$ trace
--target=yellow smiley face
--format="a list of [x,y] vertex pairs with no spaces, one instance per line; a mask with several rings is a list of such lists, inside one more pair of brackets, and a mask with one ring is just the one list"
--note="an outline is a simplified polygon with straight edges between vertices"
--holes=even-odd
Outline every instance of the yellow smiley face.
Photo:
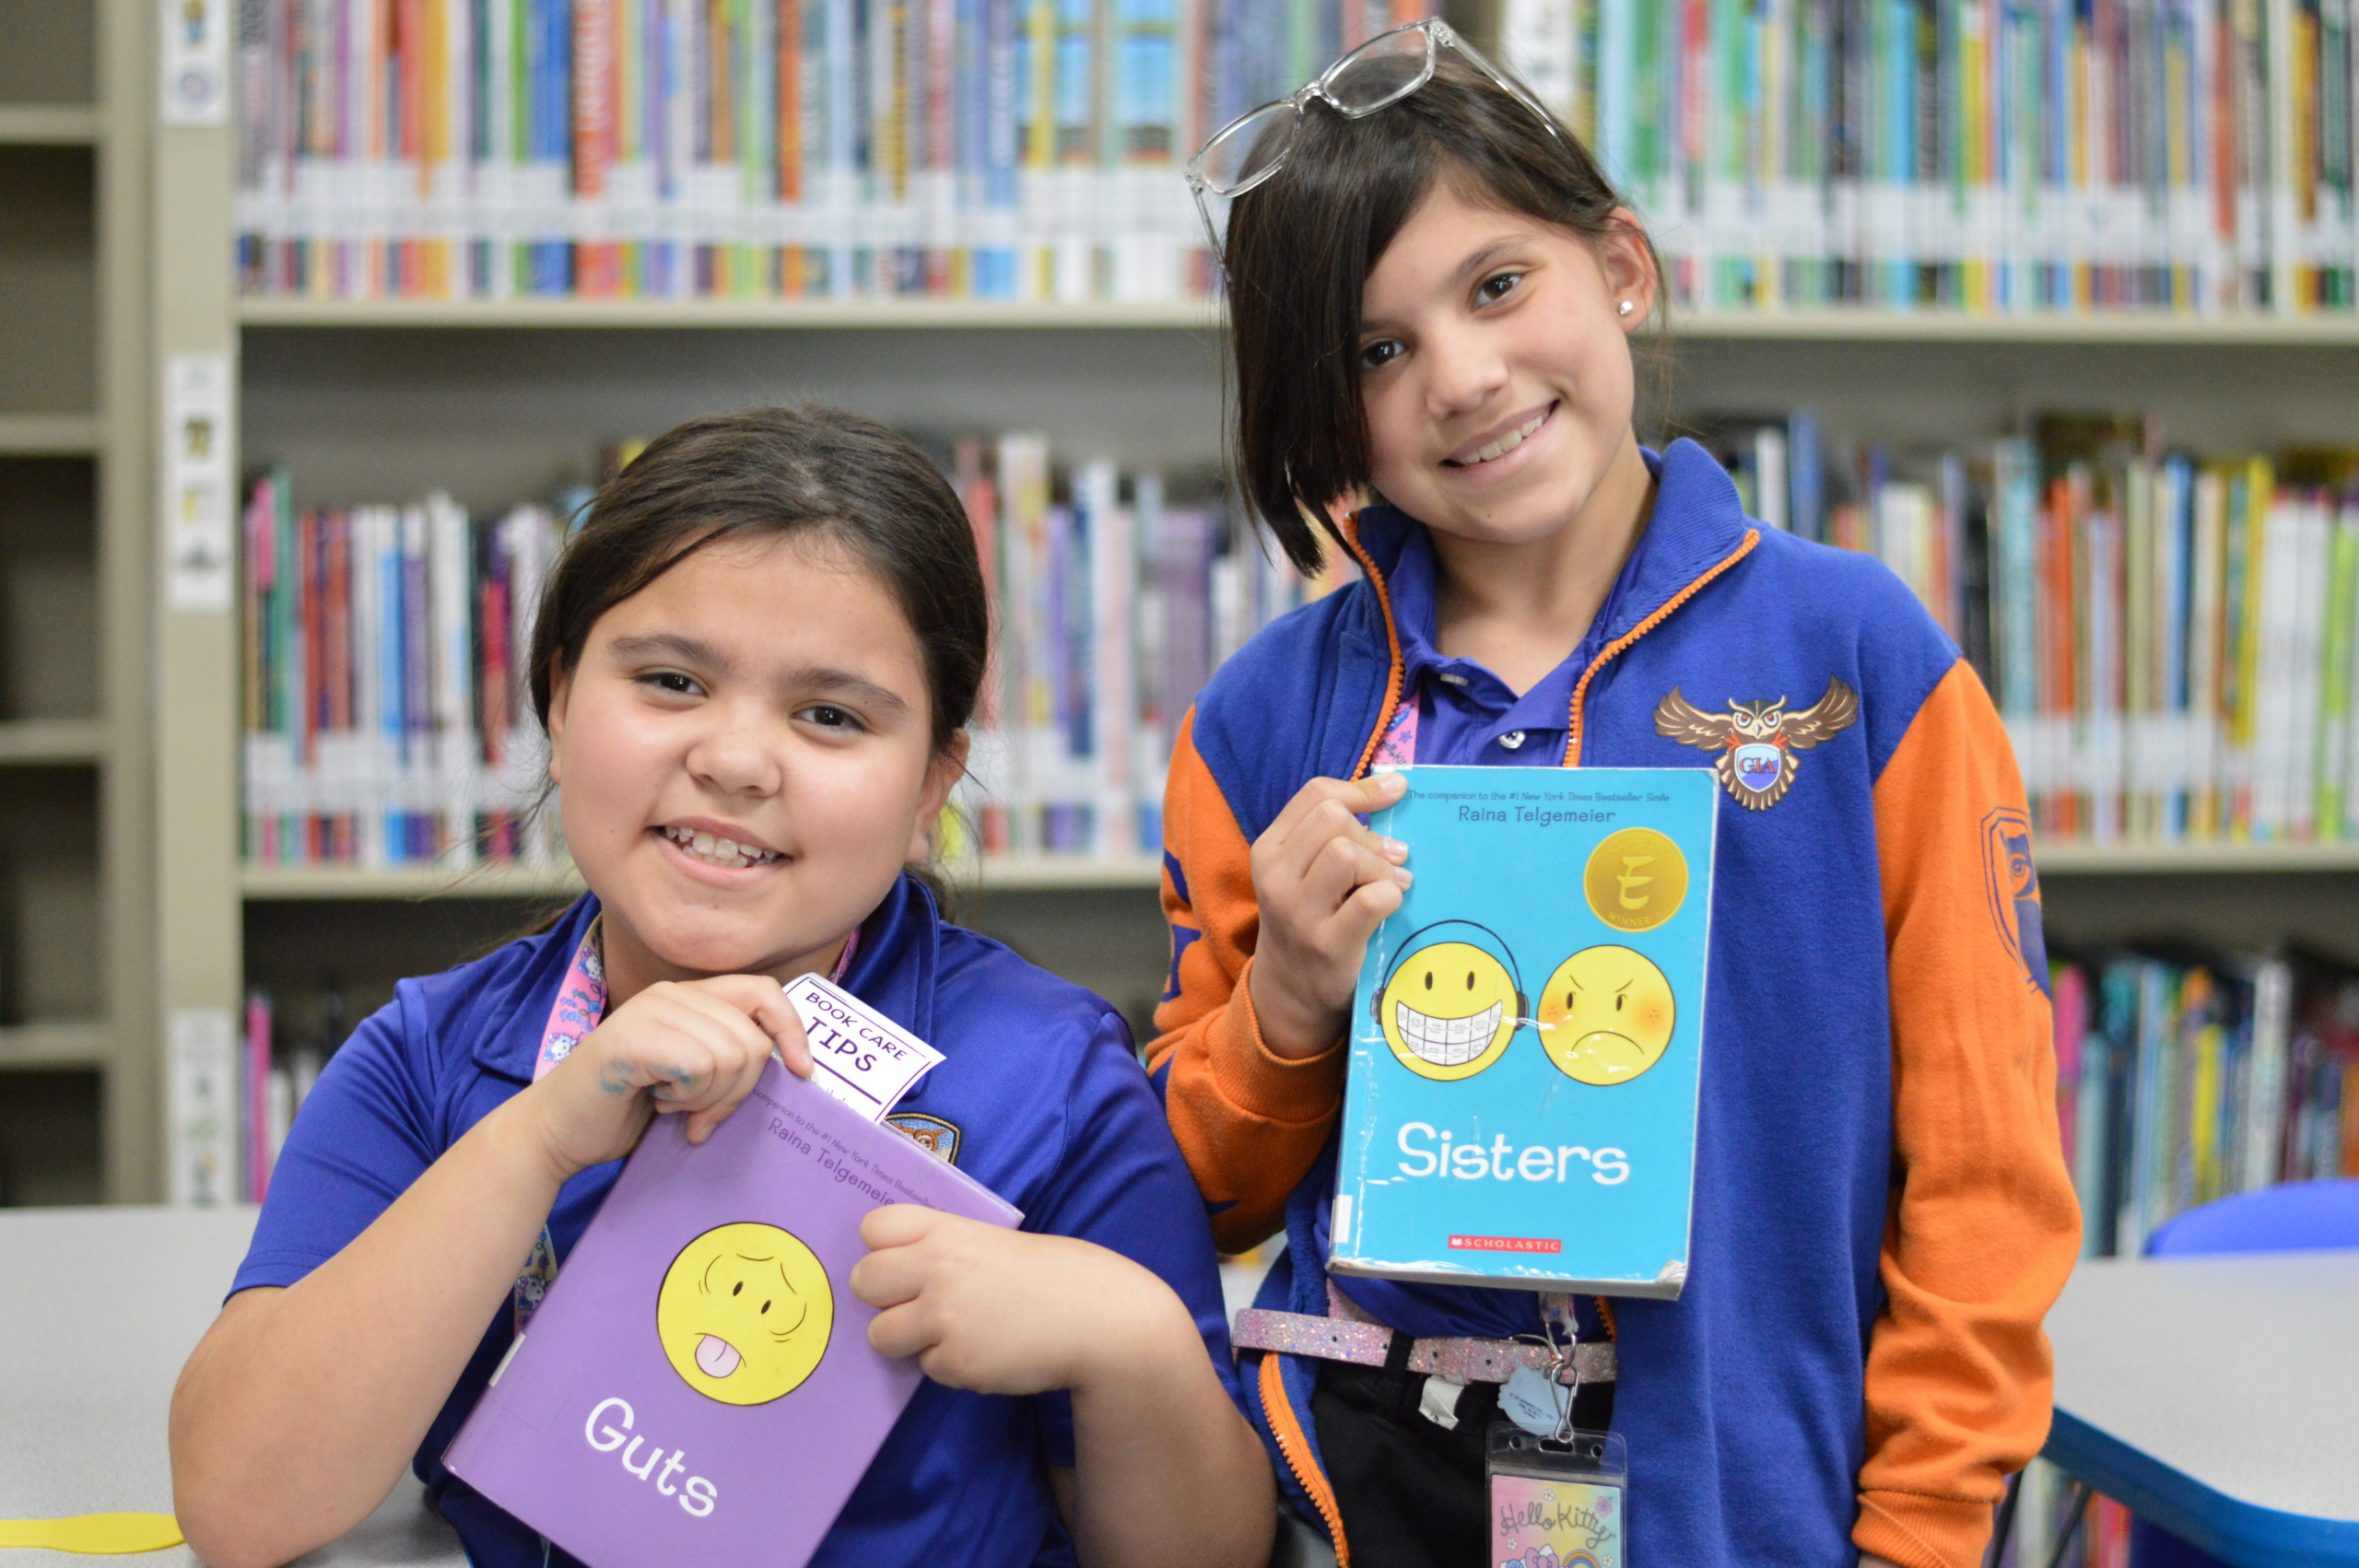
[[1580,1082],[1607,1087],[1627,1082],[1647,1071],[1661,1058],[1671,1039],[1677,1013],[1672,989],[1661,971],[1650,960],[1625,946],[1601,945],[1572,954],[1552,974],[1542,998],[1538,1015],[1543,1049],[1559,1069]]
[[1449,1081],[1469,1078],[1499,1059],[1519,1023],[1520,999],[1508,969],[1498,956],[1469,942],[1443,941],[1414,949],[1398,965],[1376,1004],[1385,1040],[1402,1065],[1426,1079]]
[[784,1230],[754,1222],[716,1226],[694,1239],[675,1257],[660,1289],[656,1315],[660,1341],[672,1366],[692,1388],[716,1400],[737,1405],[765,1404],[794,1390],[811,1375],[827,1349],[834,1314],[832,1289],[824,1267],[806,1245]]

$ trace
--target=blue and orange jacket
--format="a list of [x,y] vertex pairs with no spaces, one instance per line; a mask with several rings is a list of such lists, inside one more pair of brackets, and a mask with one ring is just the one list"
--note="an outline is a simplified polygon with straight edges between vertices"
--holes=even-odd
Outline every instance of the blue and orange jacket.
[[[1856,720],[1790,761],[1790,790],[1765,810],[1724,793],[1716,865],[1690,1278],[1679,1301],[1616,1303],[1621,1371],[1613,1420],[1630,1445],[1632,1558],[1696,1568],[1774,1562],[1838,1564],[1853,1546],[1914,1568],[1966,1568],[1979,1561],[2004,1475],[2036,1455],[2048,1429],[2052,1367],[2041,1324],[2078,1250],[2079,1214],[2060,1149],[2046,964],[2022,786],[2003,730],[1976,674],[1900,582],[1878,562],[1756,527],[1708,453],[1684,440],[1650,462],[1659,482],[1647,540],[1570,704],[1565,765],[1695,767],[1714,760],[1657,725],[1671,693],[1708,714],[1769,698],[1806,708],[1839,679],[1860,697]],[[1289,1246],[1262,1291],[1262,1305],[1324,1313],[1324,1259],[1312,1230],[1318,1196],[1331,1183],[1344,1052],[1285,1061],[1260,1042],[1246,986],[1258,930],[1249,848],[1308,779],[1361,775],[1402,696],[1401,643],[1385,583],[1414,521],[1378,506],[1344,529],[1366,578],[1278,621],[1227,663],[1202,695],[1179,736],[1167,798],[1164,900],[1174,939],[1172,974],[1149,1056],[1176,1134],[1229,1251],[1285,1229]],[[1350,1557],[1309,1412],[1316,1364],[1271,1352],[1242,1370],[1288,1492]]]

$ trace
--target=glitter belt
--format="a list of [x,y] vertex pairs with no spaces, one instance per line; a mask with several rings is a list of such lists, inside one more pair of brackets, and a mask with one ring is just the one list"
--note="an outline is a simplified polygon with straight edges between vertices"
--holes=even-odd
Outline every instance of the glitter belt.
[[[1231,1340],[1238,1349],[1271,1351],[1380,1368],[1387,1363],[1396,1331],[1377,1323],[1340,1316],[1321,1316],[1263,1309],[1243,1309],[1237,1314]],[[1446,1337],[1414,1340],[1405,1370],[1462,1383],[1503,1383],[1519,1368],[1548,1369],[1556,1354],[1544,1344],[1496,1339]],[[1616,1347],[1612,1341],[1587,1341],[1574,1346],[1571,1363],[1557,1374],[1559,1382],[1574,1385],[1616,1381],[1618,1369]],[[1331,1302],[1344,1305],[1331,1290]]]

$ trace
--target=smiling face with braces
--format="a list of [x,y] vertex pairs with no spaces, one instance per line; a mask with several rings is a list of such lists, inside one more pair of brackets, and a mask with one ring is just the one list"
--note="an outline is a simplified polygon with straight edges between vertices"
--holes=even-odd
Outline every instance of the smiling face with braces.
[[1423,1077],[1448,1080],[1472,1076],[1495,1061],[1516,1028],[1519,1000],[1511,976],[1498,957],[1470,942],[1445,940],[1414,951],[1398,965],[1379,1000],[1379,1016],[1388,1044],[1402,1065]]

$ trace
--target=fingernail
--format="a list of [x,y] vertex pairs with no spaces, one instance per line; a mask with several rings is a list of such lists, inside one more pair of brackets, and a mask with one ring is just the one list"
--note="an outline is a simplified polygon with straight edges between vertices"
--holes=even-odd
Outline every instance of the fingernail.
[[1387,837],[1382,840],[1384,853],[1396,860],[1405,859],[1409,851],[1409,846],[1403,841]]
[[1404,867],[1397,867],[1392,871],[1393,877],[1399,886],[1406,890],[1413,881],[1413,873]]
[[1379,775],[1379,788],[1387,792],[1397,792],[1405,789],[1406,783],[1405,776],[1397,771],[1387,771]]

